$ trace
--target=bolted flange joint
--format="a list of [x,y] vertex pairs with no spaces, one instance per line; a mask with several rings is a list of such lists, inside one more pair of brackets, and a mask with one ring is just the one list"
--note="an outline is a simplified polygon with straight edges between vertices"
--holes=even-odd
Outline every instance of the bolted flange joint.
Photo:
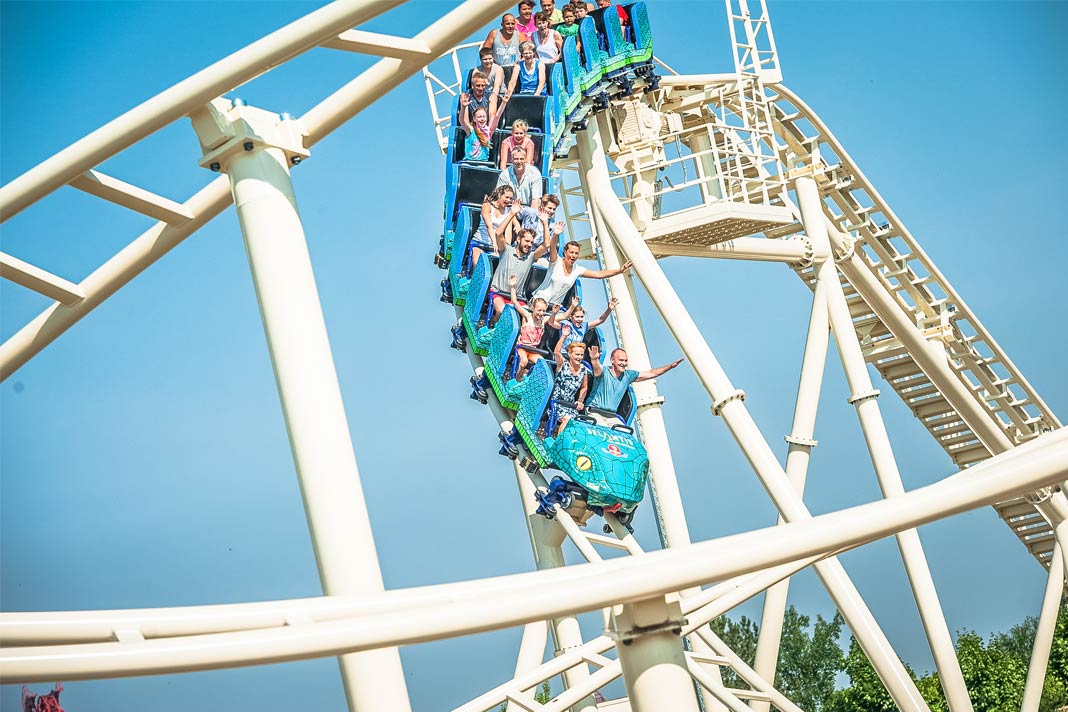
[[283,153],[287,164],[296,165],[311,154],[304,146],[304,137],[307,133],[298,121],[286,114],[279,114],[247,105],[241,101],[230,101],[220,97],[213,100],[202,109],[189,115],[204,153],[198,164],[215,172],[227,170],[227,164],[236,156],[266,148],[277,149]]
[[616,606],[613,610],[606,634],[613,640],[624,645],[630,645],[636,640],[645,636],[666,633],[681,637],[683,627],[689,623],[682,613],[677,594],[670,594],[663,598],[655,598]]
[[849,404],[854,405],[867,400],[876,398],[882,393],[877,389],[871,389],[873,390],[853,394],[848,400]]
[[714,402],[711,408],[713,415],[719,416],[724,406],[725,406],[730,402],[735,400],[744,401],[746,397],[745,391],[736,388],[736,390],[722,398]]
[[788,443],[811,448],[818,446],[818,441],[811,438],[807,438],[795,435],[785,435],[784,440]]

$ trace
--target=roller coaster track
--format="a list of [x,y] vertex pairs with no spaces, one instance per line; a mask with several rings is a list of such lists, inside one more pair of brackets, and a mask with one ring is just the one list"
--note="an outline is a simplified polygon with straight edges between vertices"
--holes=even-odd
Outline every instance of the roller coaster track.
[[[374,583],[378,560],[357,560],[370,585],[330,590],[324,598],[174,609],[41,613],[0,613],[0,676],[5,680],[87,679],[231,667],[338,654],[346,681],[387,688],[382,698],[349,692],[353,708],[401,710],[407,705],[402,682],[392,689],[391,647],[522,624],[534,624],[601,609],[611,633],[567,647],[545,664],[543,647],[517,667],[517,676],[456,709],[471,712],[509,703],[514,710],[593,709],[592,693],[620,676],[632,685],[639,651],[659,666],[683,671],[671,689],[688,705],[694,680],[715,709],[748,710],[747,701],[791,712],[798,708],[708,630],[707,622],[810,565],[829,571],[841,552],[977,506],[993,505],[1038,560],[1050,569],[1050,589],[1060,593],[1064,572],[1053,531],[1065,520],[1055,491],[1068,475],[1068,437],[1054,416],[814,113],[783,86],[765,83],[768,124],[756,127],[748,142],[727,131],[720,136],[737,170],[729,185],[744,187],[765,168],[756,143],[767,140],[787,170],[744,201],[791,212],[796,219],[763,230],[809,287],[818,292],[818,267],[809,237],[799,252],[786,238],[814,231],[786,190],[809,177],[819,186],[836,270],[864,354],[963,471],[919,490],[813,519],[796,496],[775,498],[789,524],[657,552],[646,552],[612,514],[605,515],[608,536],[592,533],[556,505],[552,521],[535,514],[530,495],[546,482],[540,470],[515,467],[534,543],[536,526],[570,540],[588,563],[577,567],[542,561],[537,573],[387,592]],[[98,172],[98,163],[177,118],[203,110],[219,94],[314,46],[376,54],[387,58],[302,118],[303,137],[290,145],[281,137],[283,164],[296,165],[311,146],[407,75],[412,75],[511,4],[471,0],[414,38],[392,38],[348,29],[399,3],[347,1],[326,7],[155,98],[0,189],[4,220],[66,184],[161,221],[79,285],[68,282],[5,254],[1,275],[57,301],[0,348],[2,375],[7,377],[100,303],[231,203],[238,178],[221,176],[182,204]],[[609,184],[589,177],[607,166],[588,135],[556,167],[583,172],[583,185],[569,194],[589,203],[568,215],[573,229],[587,222],[592,244],[605,265],[631,255],[635,225],[621,226],[619,201],[635,208],[634,195],[608,198]],[[733,39],[757,67],[752,77],[779,80],[777,57],[757,49],[759,33],[771,34],[766,12],[754,23],[740,0],[743,33]],[[714,405],[735,433],[746,417],[743,392],[719,387],[707,359],[699,366]],[[676,78],[666,83],[730,103],[743,92],[722,93],[722,80]],[[757,452],[754,469],[783,486],[782,466],[739,438],[746,455]],[[541,682],[563,675],[567,689],[548,703],[535,702],[533,690]],[[647,710],[662,702],[638,691],[603,708]],[[678,655],[667,661],[643,644],[656,635],[668,639]],[[925,709],[905,685],[891,690],[902,709]],[[727,689],[718,669],[732,669],[751,689]],[[644,415],[660,407],[655,391],[639,397]],[[642,282],[656,283],[655,260],[638,268]],[[514,416],[490,398],[493,419],[504,424]],[[629,556],[605,561],[596,547],[624,550]],[[620,343],[632,326],[613,321]],[[485,366],[480,356],[467,352],[473,370]],[[671,253],[662,241],[647,256]],[[224,147],[204,146],[207,166],[213,154]],[[678,635],[689,635],[692,648],[684,651]],[[884,660],[893,650],[865,650]]]

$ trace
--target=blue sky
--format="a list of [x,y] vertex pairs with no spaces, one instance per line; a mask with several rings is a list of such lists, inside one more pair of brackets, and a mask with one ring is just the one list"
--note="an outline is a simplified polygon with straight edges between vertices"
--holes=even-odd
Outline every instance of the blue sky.
[[[4,611],[190,605],[313,596],[321,592],[237,219],[228,210],[97,310],[1,385],[0,597]],[[1058,210],[1065,195],[1063,126],[1068,3],[772,2],[771,11],[786,83],[816,110],[1044,399],[1063,419],[1068,401],[1060,354],[1068,345],[1059,326],[1068,251]],[[510,466],[495,454],[493,423],[486,410],[466,398],[467,361],[447,346],[451,311],[436,300],[439,272],[430,263],[440,230],[443,163],[434,143],[421,80],[412,78],[316,147],[294,177],[387,587],[396,588],[526,571],[533,565]],[[4,183],[149,96],[316,7],[315,3],[13,2],[0,2],[0,177]],[[783,266],[674,259],[664,266],[773,447],[785,453],[810,294]],[[1037,611],[1045,577],[990,508],[920,530],[952,630],[1000,631]],[[775,512],[689,369],[679,369],[659,382],[691,532],[699,541],[772,524]],[[73,712],[152,707],[159,710],[341,708],[343,697],[334,660],[322,660],[237,670],[69,684],[63,702]],[[149,226],[149,220],[65,188],[3,225],[2,250],[77,282]],[[407,648],[401,652],[415,710],[447,709],[510,677],[520,633],[512,630]],[[806,501],[818,513],[872,500],[879,495],[835,356],[830,357]],[[893,542],[886,540],[842,558],[899,652],[915,669],[930,669],[930,659]],[[724,8],[717,2],[650,1],[657,54],[684,74],[731,70]],[[106,164],[104,171],[181,201],[208,182],[190,124],[182,120]],[[320,49],[236,92],[252,104],[298,116],[371,63],[368,59]],[[881,402],[907,489],[952,473],[952,463],[886,387]],[[48,304],[44,299],[6,281],[0,287],[0,330],[6,339]],[[418,0],[373,22],[366,29],[412,35],[451,5]],[[829,614],[831,602],[808,572],[796,578],[790,598],[803,612]],[[641,301],[653,360],[660,364],[679,352],[647,301]],[[655,528],[644,507],[635,524],[644,546],[655,547]],[[15,709],[18,686],[0,687],[0,708]],[[585,291],[596,309],[604,298],[592,284]],[[759,616],[759,602],[741,610]]]

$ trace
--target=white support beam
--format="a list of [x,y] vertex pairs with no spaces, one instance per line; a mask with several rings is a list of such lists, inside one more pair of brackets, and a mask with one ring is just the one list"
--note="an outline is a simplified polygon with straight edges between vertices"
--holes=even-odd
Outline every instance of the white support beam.
[[358,30],[348,30],[338,36],[323,43],[324,47],[357,53],[391,58],[430,61],[433,57],[429,45],[423,40],[389,35]]
[[749,237],[741,237],[708,246],[652,243],[648,246],[656,257],[680,256],[791,263],[798,263],[815,260],[820,261],[828,257],[828,253],[816,251],[808,239],[773,239]]
[[73,304],[83,299],[85,295],[82,289],[77,285],[5,253],[0,253],[0,276],[33,291],[55,300],[65,305]]
[[95,170],[89,170],[72,180],[69,185],[82,191],[172,225],[179,225],[192,219],[194,215],[183,205]]
[[402,3],[406,0],[339,0],[318,9],[187,78],[134,108],[29,170],[0,189],[0,221],[5,221],[46,195],[73,180],[80,174],[222,94],[264,73],[265,69],[284,63],[343,31],[367,21]]

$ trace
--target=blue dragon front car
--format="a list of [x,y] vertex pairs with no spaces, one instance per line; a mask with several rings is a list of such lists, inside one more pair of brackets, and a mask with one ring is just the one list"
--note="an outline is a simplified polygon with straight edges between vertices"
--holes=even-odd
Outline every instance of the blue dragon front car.
[[572,418],[558,437],[545,441],[553,464],[587,492],[587,503],[592,506],[627,513],[633,512],[643,498],[649,465],[646,449],[632,432],[595,425],[583,419]]

